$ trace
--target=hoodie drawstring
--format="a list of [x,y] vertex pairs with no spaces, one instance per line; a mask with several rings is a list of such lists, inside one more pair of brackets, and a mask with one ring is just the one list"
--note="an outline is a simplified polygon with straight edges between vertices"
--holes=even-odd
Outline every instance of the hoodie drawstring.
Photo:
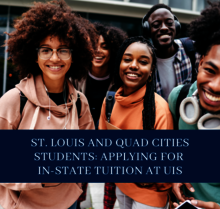
[[32,130],[34,130],[38,116],[40,108],[39,105],[35,110],[34,115],[32,119],[31,125],[29,129]]
[[[76,103],[76,101],[73,96],[74,95],[71,95],[72,99],[72,104],[73,102],[72,109],[72,114],[71,125],[70,129],[79,129],[78,122],[78,117],[75,117],[77,113],[76,110],[77,112],[75,101]],[[29,129],[32,130],[34,130],[38,117],[40,108],[38,105],[37,108],[35,110],[32,120],[31,124]]]

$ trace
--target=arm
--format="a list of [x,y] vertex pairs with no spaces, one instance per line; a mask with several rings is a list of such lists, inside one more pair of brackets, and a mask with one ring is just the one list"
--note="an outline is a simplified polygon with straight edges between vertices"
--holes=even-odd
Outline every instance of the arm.
[[1,97],[0,102],[0,129],[17,129],[21,119],[20,108],[20,91],[17,89],[15,88],[7,92]]

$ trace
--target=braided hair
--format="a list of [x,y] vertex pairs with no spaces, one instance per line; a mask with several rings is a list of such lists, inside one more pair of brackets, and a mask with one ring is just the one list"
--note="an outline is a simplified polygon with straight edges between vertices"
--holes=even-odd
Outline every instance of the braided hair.
[[123,83],[119,75],[120,65],[123,55],[128,46],[136,42],[140,43],[145,44],[148,48],[152,57],[152,65],[153,71],[151,77],[146,83],[146,90],[144,98],[144,108],[142,112],[143,129],[146,130],[152,130],[154,129],[155,119],[155,98],[154,94],[155,88],[156,78],[155,73],[156,61],[156,57],[152,43],[147,39],[141,36],[136,36],[138,37],[133,37],[125,40],[119,49],[116,59],[115,66],[115,82],[116,88],[122,87]]

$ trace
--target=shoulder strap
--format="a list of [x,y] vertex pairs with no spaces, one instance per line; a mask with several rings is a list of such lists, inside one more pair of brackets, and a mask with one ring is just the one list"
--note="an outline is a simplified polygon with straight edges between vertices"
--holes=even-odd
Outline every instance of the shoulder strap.
[[75,104],[76,104],[77,111],[78,115],[78,118],[81,118],[80,114],[81,112],[81,104],[80,95],[81,94],[77,93],[77,100]]
[[112,111],[115,101],[115,92],[113,91],[107,91],[106,98],[106,117],[108,122],[110,122],[110,119]]
[[[27,101],[27,97],[24,95],[22,91],[20,91],[20,114],[22,114],[24,107]],[[78,118],[82,117],[80,116],[81,110],[81,104],[80,95],[81,94],[77,93],[77,98],[76,105],[78,116]]]
[[184,99],[186,98],[190,88],[192,84],[193,83],[188,83],[190,84],[185,84],[180,91],[179,95],[178,96],[176,104],[176,108],[175,113],[176,111],[177,124],[174,124],[174,129],[178,130],[178,124],[180,115],[179,110],[180,105],[183,100]]
[[27,101],[27,97],[24,95],[22,91],[20,91],[20,114],[22,115],[23,110],[25,105]]
[[195,54],[196,52],[194,47],[193,42],[190,38],[186,37],[184,38],[180,38],[179,40],[181,41],[185,51],[188,56],[189,56],[192,67],[192,76],[191,83],[194,83],[195,79],[196,81],[197,73],[195,67],[196,67],[195,64]]

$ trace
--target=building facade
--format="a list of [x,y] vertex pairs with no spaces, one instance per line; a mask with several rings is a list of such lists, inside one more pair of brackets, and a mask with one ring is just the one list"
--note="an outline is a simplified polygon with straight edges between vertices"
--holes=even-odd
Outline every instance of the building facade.
[[[182,25],[181,37],[187,36],[187,24],[194,19],[199,16],[201,10],[207,6],[206,0],[66,0],[67,4],[71,7],[73,11],[77,12],[92,22],[100,22],[121,28],[127,32],[129,36],[142,35],[141,19],[154,4],[163,3],[171,7],[174,13],[178,18]],[[3,32],[11,32],[13,29],[13,22],[15,19],[20,17],[23,12],[27,11],[28,8],[33,5],[33,0],[0,0],[0,45],[1,43],[0,52],[0,96],[10,89],[14,87],[15,84],[19,82],[18,73],[14,71],[15,67],[8,58],[8,53],[4,52],[8,49],[4,45],[4,41],[9,37]]]

